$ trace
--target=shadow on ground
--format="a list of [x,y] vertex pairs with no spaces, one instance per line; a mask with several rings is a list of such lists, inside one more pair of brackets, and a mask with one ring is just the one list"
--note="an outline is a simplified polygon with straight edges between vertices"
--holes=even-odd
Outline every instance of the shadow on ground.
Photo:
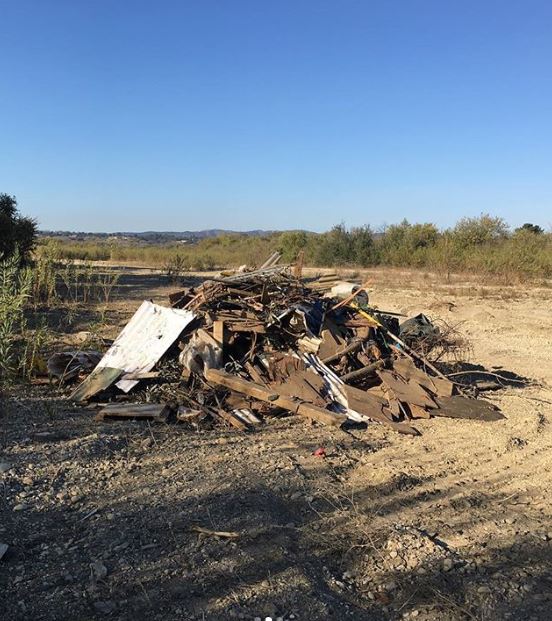
[[[1,562],[0,582],[6,621],[29,619],[165,619],[214,620],[265,617],[319,621],[330,619],[380,620],[405,618],[449,620],[547,619],[552,591],[552,545],[546,536],[516,531],[505,525],[500,535],[475,548],[457,548],[444,537],[425,527],[436,506],[453,507],[449,530],[462,534],[474,521],[474,511],[481,525],[500,509],[506,495],[490,492],[490,481],[466,483],[461,496],[432,477],[398,474],[391,483],[365,484],[351,494],[341,480],[355,462],[346,460],[332,465],[299,466],[295,455],[312,452],[309,434],[297,435],[295,448],[281,446],[277,454],[262,451],[263,435],[246,436],[229,433],[197,434],[176,428],[154,433],[143,423],[94,424],[81,409],[37,417],[29,410],[29,424],[24,430],[5,424],[2,450],[17,466],[3,478],[0,539],[10,542],[10,549]],[[23,510],[14,511],[15,497],[28,489],[22,474],[31,463],[36,474],[35,491]],[[239,533],[236,539],[194,533],[194,524],[210,530]],[[417,519],[402,524],[401,512],[415,508]],[[365,444],[366,454],[380,450],[377,444]]]

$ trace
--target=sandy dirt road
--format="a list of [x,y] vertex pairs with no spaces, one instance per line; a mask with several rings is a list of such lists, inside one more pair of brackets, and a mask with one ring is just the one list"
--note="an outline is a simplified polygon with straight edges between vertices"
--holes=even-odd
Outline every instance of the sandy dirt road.
[[[0,541],[10,546],[0,563],[0,589],[2,620],[161,619],[211,620],[273,618],[319,621],[328,619],[511,620],[550,620],[552,585],[551,455],[552,445],[552,288],[495,286],[458,280],[446,284],[430,276],[372,271],[366,275],[373,288],[370,300],[381,308],[411,315],[420,311],[459,324],[473,345],[472,361],[498,372],[508,371],[536,382],[488,394],[507,416],[503,421],[485,423],[437,418],[417,423],[422,437],[402,437],[374,424],[366,430],[346,433],[314,425],[294,417],[276,419],[253,435],[219,428],[203,431],[133,422],[95,422],[90,411],[68,407],[61,393],[49,388],[16,389],[3,397],[0,424]],[[147,297],[163,303],[168,290],[142,274],[123,287],[110,316],[123,325],[137,300]],[[239,533],[237,540],[197,535],[192,525]],[[312,455],[316,448],[325,447],[326,459]]]

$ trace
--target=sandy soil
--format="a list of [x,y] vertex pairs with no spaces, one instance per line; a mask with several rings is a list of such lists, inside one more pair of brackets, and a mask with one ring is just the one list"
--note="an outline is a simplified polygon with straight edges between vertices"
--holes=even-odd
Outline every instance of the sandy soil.
[[[271,618],[310,620],[340,619],[499,620],[550,620],[552,599],[552,507],[550,503],[552,430],[552,288],[495,285],[458,280],[446,284],[433,275],[375,271],[366,274],[373,287],[371,301],[381,308],[412,314],[422,311],[460,325],[473,344],[472,361],[536,381],[531,385],[505,388],[487,396],[505,412],[506,420],[490,423],[437,419],[417,422],[421,438],[399,436],[373,423],[367,430],[349,433],[312,425],[296,417],[275,419],[253,435],[218,428],[199,432],[181,427],[128,422],[94,422],[91,411],[67,407],[63,394],[51,388],[18,388],[3,397],[0,424],[0,541],[10,545],[0,564],[0,584],[2,620],[166,619],[209,620]],[[163,302],[168,291],[153,274],[129,271],[107,315],[113,333],[124,323],[138,300],[145,297]],[[237,539],[198,536],[192,525],[240,533]],[[69,323],[72,333],[89,327],[92,315]],[[326,459],[312,455],[317,447],[325,447]]]

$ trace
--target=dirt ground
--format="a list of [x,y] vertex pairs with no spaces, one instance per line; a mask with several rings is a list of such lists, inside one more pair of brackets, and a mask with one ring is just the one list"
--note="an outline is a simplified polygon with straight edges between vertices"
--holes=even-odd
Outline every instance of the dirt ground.
[[[376,424],[350,433],[315,425],[297,417],[273,419],[253,435],[220,428],[199,432],[177,425],[158,425],[139,422],[95,422],[91,411],[69,406],[58,389],[47,387],[17,387],[3,395],[0,423],[0,542],[10,546],[0,563],[1,618],[7,620],[224,620],[228,619],[367,620],[397,619],[440,620],[546,620],[552,617],[552,507],[550,502],[552,429],[552,288],[490,284],[457,279],[449,283],[434,275],[386,271],[368,271],[372,302],[380,308],[412,315],[422,311],[460,326],[474,346],[470,361],[532,381],[487,394],[503,411],[507,419],[490,423],[437,418],[415,422],[422,437],[400,436]],[[140,270],[126,273],[106,315],[112,334],[118,331],[143,297],[164,303],[169,290],[157,275]],[[85,330],[98,318],[87,314],[67,322],[66,332]],[[200,536],[191,526],[240,533],[236,539]],[[325,447],[326,458],[312,455],[318,447]]]

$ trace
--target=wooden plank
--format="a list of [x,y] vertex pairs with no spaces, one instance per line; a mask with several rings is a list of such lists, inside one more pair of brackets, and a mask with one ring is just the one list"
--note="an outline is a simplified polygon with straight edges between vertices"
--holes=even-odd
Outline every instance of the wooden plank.
[[220,348],[224,350],[225,338],[225,325],[224,321],[219,320],[215,320],[213,323],[213,337],[215,341],[216,341]]
[[153,379],[157,379],[161,374],[157,371],[150,371],[148,372],[143,372],[134,374],[130,373],[130,374],[123,375],[121,379],[128,380],[134,380]]
[[293,272],[294,276],[297,280],[301,280],[302,278],[303,267],[304,261],[304,250],[301,250],[298,254],[294,268]]
[[394,395],[400,402],[411,403],[423,407],[436,408],[436,405],[424,388],[413,380],[407,381],[403,380],[400,376],[393,372],[388,370],[378,370],[377,374],[385,385]]
[[170,411],[168,404],[155,404],[149,403],[147,404],[110,404],[103,408],[96,416],[96,420],[102,420],[106,418],[128,418],[151,419],[157,422],[166,422]]
[[249,361],[246,361],[244,365],[249,374],[255,383],[262,385],[266,385],[266,382],[255,365]]
[[447,397],[452,396],[454,388],[454,384],[449,380],[438,377],[431,377],[421,369],[416,367],[412,359],[403,357],[394,361],[393,368],[398,373],[407,381],[413,380],[437,396]]
[[414,418],[429,419],[431,414],[423,408],[414,404],[407,404],[410,411],[410,415]]
[[391,414],[386,408],[384,400],[367,392],[351,386],[345,385],[342,388],[347,398],[349,410],[350,409],[371,419],[383,424],[397,432],[408,435],[420,435],[416,429],[407,424],[393,422]]
[[[340,359],[342,355],[346,355],[355,351],[362,346],[362,340],[359,339],[354,341],[345,347],[340,349],[336,351],[331,355],[322,358],[322,345],[319,354],[321,356],[321,360],[325,365]],[[327,331],[323,331],[323,335]]]
[[246,320],[242,321],[228,321],[226,324],[229,330],[233,332],[253,332],[257,333],[262,334],[266,333],[266,328],[263,322],[259,321]]
[[386,359],[381,359],[367,365],[359,369],[350,372],[340,377],[343,382],[349,382],[357,380],[371,374],[375,374],[376,371],[383,368],[386,363]]
[[287,410],[293,413],[302,415],[324,424],[335,426],[339,426],[347,420],[347,416],[342,414],[335,413],[313,405],[309,403],[305,403],[293,398],[277,394],[263,386],[231,375],[221,370],[213,369],[206,369],[205,376],[207,380],[235,391],[244,394]]
[[94,370],[76,389],[69,397],[69,400],[78,402],[87,400],[98,393],[108,388],[122,376],[124,370],[108,367],[99,367]]
[[282,382],[275,382],[270,385],[270,389],[279,394],[299,399],[316,405],[323,408],[327,401],[321,396],[325,388],[325,382],[319,375],[305,370],[298,370],[287,378]]

